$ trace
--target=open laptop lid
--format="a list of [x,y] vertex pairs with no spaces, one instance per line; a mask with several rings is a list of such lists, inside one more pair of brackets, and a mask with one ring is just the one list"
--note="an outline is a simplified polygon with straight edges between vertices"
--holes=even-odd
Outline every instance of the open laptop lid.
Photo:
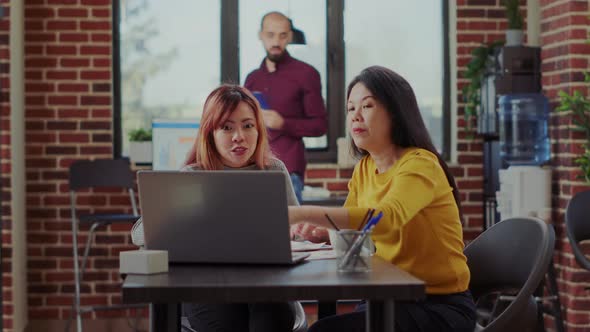
[[291,255],[287,203],[284,173],[277,171],[190,171],[185,172],[171,171],[139,171],[138,176],[139,196],[144,228],[146,249],[168,250],[169,262],[242,263],[267,263],[288,264],[292,263]]

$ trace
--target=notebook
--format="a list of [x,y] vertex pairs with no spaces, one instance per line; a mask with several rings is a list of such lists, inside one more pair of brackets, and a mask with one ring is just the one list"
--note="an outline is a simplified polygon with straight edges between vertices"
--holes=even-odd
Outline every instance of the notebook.
[[285,175],[279,171],[139,171],[137,177],[146,249],[167,250],[170,262],[187,263],[236,263],[259,264],[292,264],[302,261],[308,253],[291,253],[286,191],[285,190]]

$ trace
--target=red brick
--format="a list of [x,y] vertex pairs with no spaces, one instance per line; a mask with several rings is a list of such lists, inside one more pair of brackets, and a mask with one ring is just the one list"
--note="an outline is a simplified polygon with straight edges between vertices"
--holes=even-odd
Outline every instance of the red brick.
[[75,71],[49,71],[46,73],[47,79],[54,80],[75,80],[79,77],[77,77],[77,72]]
[[26,141],[29,143],[34,143],[32,142],[40,143],[55,142],[56,140],[56,135],[52,133],[47,133],[43,134],[27,134],[26,137]]
[[36,33],[34,34],[25,34],[25,41],[28,42],[46,42],[44,43],[51,42],[55,42],[56,40],[56,35],[52,33]]
[[59,316],[59,312],[57,308],[50,308],[42,307],[40,308],[30,307],[28,311],[28,315],[29,319],[57,319]]
[[55,85],[52,83],[26,83],[25,86],[25,91],[34,93],[39,92],[53,92],[55,89]]
[[83,30],[105,30],[110,31],[111,29],[111,25],[110,21],[81,21],[80,24],[80,29]]
[[43,24],[44,23],[40,21],[28,20],[30,19],[25,19],[24,27],[26,32],[37,31],[35,32],[44,30]]
[[83,5],[96,6],[110,6],[111,4],[111,0],[81,0],[81,4]]
[[85,67],[89,67],[90,65],[90,61],[89,59],[79,58],[61,58],[60,61],[60,65],[66,67],[78,67],[76,68]]
[[111,42],[112,39],[110,34],[102,34],[96,33],[91,35],[91,38],[93,42]]
[[81,74],[81,79],[86,80],[110,80],[111,78],[111,72],[109,71],[99,70],[97,71],[82,71]]
[[55,67],[57,64],[57,60],[56,58],[44,57],[40,58],[34,57],[32,58],[27,58],[25,62],[25,66],[28,67]]
[[46,51],[48,55],[74,55],[78,52],[75,46],[67,46],[61,45],[59,46],[46,46]]
[[61,92],[88,92],[89,90],[89,86],[88,84],[68,83],[61,83],[63,84],[58,84],[58,91]]
[[85,154],[94,155],[100,154],[104,155],[108,155],[112,154],[112,147],[110,146],[91,146],[93,147],[87,146],[85,146],[80,148],[80,154],[87,155]]
[[327,189],[331,191],[348,191],[348,181],[344,181],[342,182],[328,182],[327,185]]
[[49,96],[48,99],[48,104],[53,105],[77,105],[78,103],[78,98],[79,97],[75,96],[59,95],[61,96]]
[[85,8],[62,8],[58,9],[58,17],[75,18],[84,18],[88,17],[88,10]]
[[59,109],[58,112],[58,117],[61,118],[84,118],[82,119],[88,118],[89,114],[89,111],[85,109]]
[[110,105],[111,103],[111,97],[109,96],[82,96],[81,99],[81,105]]
[[97,59],[93,59],[93,66],[96,67],[110,67],[111,65],[111,60],[107,58],[95,58]]
[[109,109],[93,109],[91,113],[93,119],[104,118],[108,118],[112,117],[112,111]]
[[74,43],[87,42],[89,38],[87,34],[83,33],[60,33],[59,41],[62,42],[70,42]]
[[108,9],[101,9],[95,8],[97,9],[92,9],[92,16],[95,17],[99,17],[103,18],[110,17],[111,15],[111,11]]
[[59,134],[59,142],[68,143],[87,143],[90,141],[88,133],[73,134],[69,134],[63,133],[64,134]]
[[471,189],[482,189],[483,191],[483,180],[470,180],[460,179],[457,181],[457,185],[460,190]]
[[88,129],[100,129],[107,130],[111,129],[111,122],[97,121],[83,121],[85,122],[81,122],[81,129],[85,130]]
[[46,154],[51,155],[73,155],[77,154],[77,147],[73,146],[47,146],[46,149]]
[[110,46],[81,46],[80,50],[80,54],[83,55],[110,55],[112,51]]
[[67,21],[63,20],[51,21],[51,20],[46,22],[46,29],[51,31],[52,30],[58,31],[71,30],[75,30],[79,27],[76,21]]
[[313,179],[332,179],[337,178],[337,170],[335,169],[307,169],[306,174],[306,178]]
[[42,18],[44,19],[54,17],[55,14],[53,9],[51,8],[25,8],[25,12],[24,17],[29,18]]
[[77,4],[78,2],[78,0],[47,0],[47,4],[50,5],[66,5]]

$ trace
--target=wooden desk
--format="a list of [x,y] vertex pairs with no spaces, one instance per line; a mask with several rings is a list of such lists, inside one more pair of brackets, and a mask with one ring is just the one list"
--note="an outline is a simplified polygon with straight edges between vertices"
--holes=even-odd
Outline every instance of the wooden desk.
[[308,261],[294,266],[208,265],[171,265],[168,273],[152,275],[127,275],[122,288],[122,303],[151,303],[151,331],[180,331],[180,302],[215,303],[286,301],[301,300],[320,300],[333,301],[339,299],[364,299],[368,300],[367,323],[367,331],[394,331],[394,301],[419,299],[425,297],[425,288],[423,282],[381,259],[373,257],[373,270],[368,273],[338,273],[335,260]]

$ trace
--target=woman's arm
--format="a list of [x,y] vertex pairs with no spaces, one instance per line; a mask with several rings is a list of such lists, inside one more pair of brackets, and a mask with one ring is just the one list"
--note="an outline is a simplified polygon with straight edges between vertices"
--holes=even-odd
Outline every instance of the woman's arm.
[[340,207],[308,206],[289,206],[289,221],[291,225],[291,237],[295,239],[301,239],[308,240],[312,242],[327,242],[329,238],[327,229],[332,229],[334,228],[327,219],[327,214],[339,229],[349,228],[348,215],[348,210],[344,208]]

